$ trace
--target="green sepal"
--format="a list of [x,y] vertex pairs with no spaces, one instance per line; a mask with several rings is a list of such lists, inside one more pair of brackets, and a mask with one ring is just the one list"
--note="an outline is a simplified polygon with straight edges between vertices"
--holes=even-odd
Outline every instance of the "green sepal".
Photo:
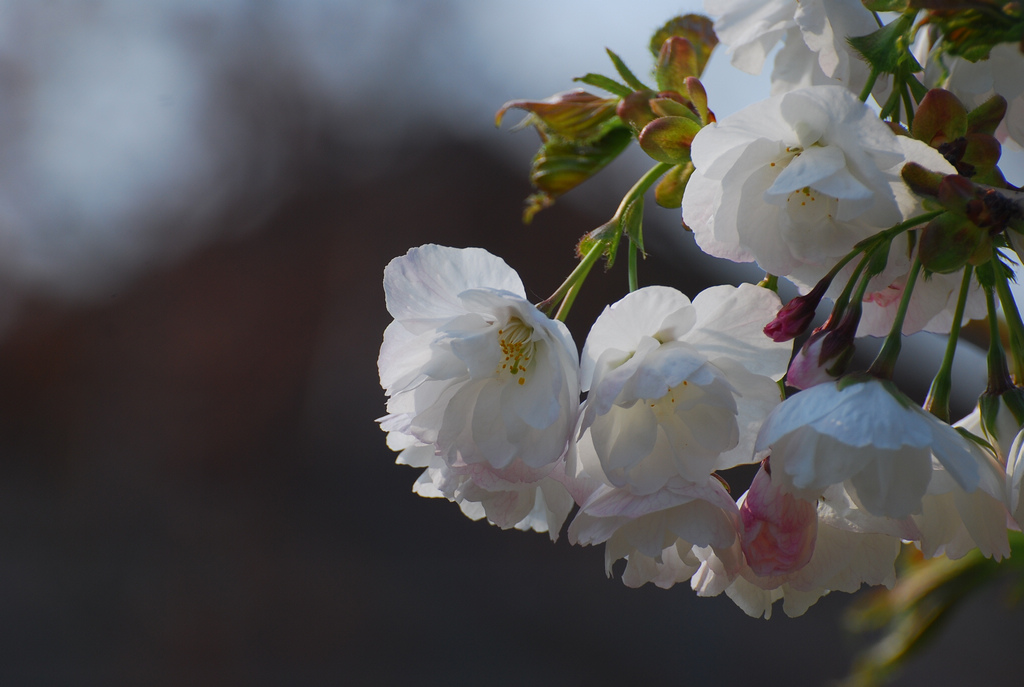
[[962,437],[995,455],[998,453],[991,444],[983,438],[962,427],[953,427]]
[[978,282],[983,288],[990,289],[994,288],[995,284],[995,266],[992,260],[986,263],[977,267],[975,271],[975,275]]
[[678,210],[681,206],[682,198],[687,183],[694,170],[692,162],[672,167],[659,182],[655,188],[655,199],[658,205],[665,208]]
[[606,269],[610,268],[614,263],[622,231],[622,225],[618,219],[614,218],[584,235],[577,244],[577,255],[582,256],[587,254],[598,244],[604,244],[602,253],[606,261]]
[[715,115],[708,109],[706,92],[699,79],[690,77],[686,81],[686,94],[690,101],[696,109],[702,123],[707,124],[715,121]]
[[904,181],[915,194],[928,197],[938,197],[940,185],[944,177],[943,174],[934,172],[915,162],[909,162],[901,168],[901,176]]
[[879,274],[884,271],[888,263],[889,253],[891,246],[891,242],[884,242],[877,246],[872,252],[865,269],[866,276],[869,277]]
[[996,94],[968,113],[968,129],[970,133],[994,135],[996,129],[1005,116],[1007,109],[1007,101],[1003,96]]
[[628,68],[618,55],[606,47],[606,52],[612,61],[618,73],[625,83],[634,90],[652,90],[638,79]]
[[679,99],[671,97],[656,97],[651,99],[649,103],[652,111],[659,117],[686,117],[695,121],[697,116],[694,112],[688,105],[681,101],[683,97],[679,96]]

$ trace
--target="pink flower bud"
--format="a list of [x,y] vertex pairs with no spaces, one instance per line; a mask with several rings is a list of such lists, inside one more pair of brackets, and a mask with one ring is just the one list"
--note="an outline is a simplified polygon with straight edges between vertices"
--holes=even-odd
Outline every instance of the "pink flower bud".
[[827,332],[817,331],[809,338],[794,357],[790,364],[786,378],[787,385],[802,390],[829,381],[836,379],[827,372],[826,365],[820,360],[822,346]]
[[820,281],[808,294],[794,298],[778,312],[775,318],[764,327],[764,333],[774,341],[779,342],[789,341],[803,333],[812,322],[817,307],[831,282],[831,278]]
[[757,576],[770,576],[787,574],[797,571],[809,562],[814,551],[818,522],[815,504],[781,492],[772,482],[770,475],[766,468],[768,463],[767,458],[743,498],[740,508],[742,526],[741,547],[749,567]]

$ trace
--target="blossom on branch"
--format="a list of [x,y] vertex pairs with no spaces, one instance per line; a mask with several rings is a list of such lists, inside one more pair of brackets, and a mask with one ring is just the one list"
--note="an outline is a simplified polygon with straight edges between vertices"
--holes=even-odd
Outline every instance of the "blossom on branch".
[[792,345],[772,341],[761,331],[779,309],[780,301],[775,293],[752,285],[710,287],[691,301],[684,294],[667,287],[647,287],[630,294],[604,311],[591,330],[582,354],[581,373],[584,388],[590,391],[583,408],[577,452],[582,470],[616,487],[627,486],[639,495],[654,492],[678,475],[693,483],[703,483],[713,471],[753,461],[753,439],[763,418],[781,400],[777,382],[785,372]]
[[389,414],[380,421],[384,430],[408,435],[433,448],[449,467],[485,463],[500,471],[517,460],[531,469],[551,465],[563,457],[575,424],[579,399],[578,365],[575,345],[563,323],[549,319],[527,301],[519,276],[501,260],[480,249],[458,249],[426,244],[388,263],[384,278],[387,306],[395,321],[386,329],[378,363],[381,383],[389,397],[387,407]]
[[[694,139],[691,150],[695,170],[688,183],[682,202],[684,223],[693,230],[696,241],[705,253],[739,262],[755,261],[767,272],[788,278],[809,289],[860,241],[898,223],[919,208],[918,202],[907,190],[898,172],[907,161],[916,161],[928,168],[952,172],[952,168],[937,152],[921,142],[897,136],[877,118],[877,114],[846,89],[822,85],[775,96],[703,128]],[[887,284],[895,275],[880,276],[880,284]]]
[[979,481],[979,465],[968,442],[951,427],[924,411],[886,382],[871,378],[859,380],[846,377],[835,383],[821,383],[794,395],[778,406],[766,420],[757,438],[756,450],[771,450],[773,476],[784,490],[809,500],[818,499],[830,486],[842,484],[859,506],[872,515],[901,519],[920,511],[933,474],[932,455],[953,480],[965,492],[975,491]]

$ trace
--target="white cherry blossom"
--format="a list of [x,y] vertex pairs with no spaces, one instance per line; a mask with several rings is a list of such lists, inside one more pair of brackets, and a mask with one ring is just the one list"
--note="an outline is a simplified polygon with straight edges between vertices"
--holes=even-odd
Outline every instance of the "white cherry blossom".
[[[703,128],[694,139],[691,152],[696,170],[689,181],[682,202],[684,222],[692,229],[698,245],[709,254],[739,262],[756,261],[766,272],[787,277],[806,287],[812,285],[860,241],[902,221],[920,207],[898,176],[903,164],[912,160],[934,170],[952,173],[953,169],[938,153],[919,141],[897,136],[848,90],[833,86],[817,86],[775,96]],[[883,285],[894,279],[897,273],[880,277]]]
[[[894,564],[903,540],[920,536],[912,521],[873,516],[858,508],[841,485],[831,486],[814,502],[796,498],[782,506],[786,495],[762,469],[751,488],[774,505],[766,510],[758,507],[759,518],[752,518],[760,526],[762,519],[785,525],[793,536],[790,541],[760,542],[757,564],[752,565],[749,557],[752,546],[743,547],[742,539],[758,539],[764,530],[754,529],[746,521],[739,541],[732,547],[742,552],[695,548],[693,553],[702,563],[691,579],[691,586],[701,596],[714,596],[724,592],[749,616],[770,618],[774,602],[782,599],[784,612],[791,617],[800,616],[820,598],[832,591],[855,592],[863,584],[892,586],[896,579]],[[815,520],[808,520],[805,510],[816,511]],[[740,499],[744,503],[751,497],[749,492]],[[738,555],[742,562],[738,567],[733,561]]]
[[501,260],[480,249],[458,249],[426,244],[389,263],[384,278],[387,306],[395,321],[386,329],[378,363],[381,383],[389,396],[388,415],[380,420],[384,431],[404,433],[435,449],[449,467],[484,463],[501,470],[517,459],[530,468],[540,468],[558,461],[565,452],[575,424],[579,400],[578,365],[575,346],[564,324],[549,319],[527,301],[518,275]]
[[606,484],[599,485],[583,503],[568,530],[570,543],[585,545],[605,543],[606,573],[610,575],[616,560],[628,558],[622,581],[630,587],[638,587],[650,581],[663,588],[687,580],[700,564],[690,552],[693,546],[727,549],[736,541],[737,506],[718,480],[709,476],[699,485],[676,476],[654,493],[637,494],[626,488],[616,488]]
[[968,442],[952,428],[921,409],[886,382],[871,378],[862,381],[845,378],[835,383],[823,383],[796,394],[779,405],[766,420],[758,436],[755,448],[759,451],[770,449],[773,473],[782,488],[808,500],[818,498],[829,486],[843,484],[864,510],[873,515],[902,519],[919,512],[933,474],[932,454],[961,489],[970,493],[979,485],[979,467]]
[[785,45],[776,55],[772,76],[772,94],[812,85],[839,85],[853,91],[859,91],[867,81],[868,67],[847,42],[848,38],[869,34],[878,28],[870,12],[857,0],[705,0],[705,10],[715,18],[714,28],[721,42],[732,55],[731,62],[735,67],[752,74],[760,73],[768,54],[780,40],[785,39]]
[[548,533],[553,541],[557,539],[559,532],[574,504],[572,497],[565,487],[564,462],[560,461],[541,469],[528,468],[518,460],[500,471],[485,463],[450,466],[429,446],[408,435],[392,432],[388,436],[388,447],[401,452],[396,462],[425,469],[413,486],[413,491],[423,497],[434,498],[442,497],[457,503],[466,516],[475,521],[484,518],[503,529],[513,528]]
[[630,294],[604,311],[591,330],[582,354],[581,377],[589,395],[584,405],[577,451],[581,469],[615,487],[629,486],[637,495],[655,492],[677,475],[693,483],[703,483],[713,471],[753,461],[753,439],[762,420],[781,398],[777,382],[785,372],[792,345],[771,341],[762,331],[781,306],[775,293],[749,284],[738,287],[720,286],[707,289],[691,302],[684,294],[667,287],[647,287]]

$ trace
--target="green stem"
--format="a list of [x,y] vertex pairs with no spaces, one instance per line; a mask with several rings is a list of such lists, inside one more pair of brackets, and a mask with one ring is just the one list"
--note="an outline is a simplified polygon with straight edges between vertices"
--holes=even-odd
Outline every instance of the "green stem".
[[[559,320],[564,321],[581,286],[599,257],[604,254],[621,239],[621,224],[620,229],[611,237],[595,241],[576,267],[552,295],[536,305],[542,312]],[[649,170],[630,188],[621,201],[610,223],[619,223],[628,206],[637,198],[641,196],[663,175],[674,165],[666,163],[658,163]]]
[[630,189],[623,198],[617,209],[613,219],[621,219],[628,205],[638,197],[643,195],[658,179],[675,165],[668,163],[658,163],[645,173]]
[[906,113],[906,124],[909,130],[913,123],[914,111],[914,106],[908,86],[904,81],[900,86],[901,95]]
[[964,270],[962,281],[954,316],[943,359],[932,383],[923,408],[945,422],[950,421],[949,400],[952,383],[952,365],[958,341],[973,271],[972,266],[967,265]]
[[903,293],[890,331],[885,340],[881,349],[868,370],[869,374],[884,379],[891,379],[902,344],[902,328],[913,292],[915,284],[921,270],[921,263],[919,258],[915,258]]
[[1024,325],[1006,277],[1001,270],[997,270],[996,283],[996,288],[999,300],[1006,319],[1010,334],[1011,353],[1013,360],[1013,366],[1014,376],[1018,382],[1024,381]]
[[570,310],[575,299],[582,287],[584,277],[572,286],[566,294],[554,317],[554,319],[564,322],[567,317]]
[[604,241],[597,241],[582,258],[576,267],[550,297],[536,305],[539,309],[550,317],[557,308],[560,315],[563,310],[559,306],[572,290],[586,278],[597,259],[604,253],[605,245]]
[[765,288],[778,294],[778,276],[770,273],[766,273],[764,278],[757,285],[760,287]]
[[894,109],[897,109],[900,99],[900,92],[898,86],[894,82],[892,92],[886,102],[882,107],[879,116],[880,119],[885,119],[890,117]]
[[638,247],[636,241],[630,239],[628,251],[628,272],[629,292],[632,293],[638,289],[638,274],[637,259]]
[[986,393],[990,395],[999,395],[1014,387],[1009,375],[1005,354],[1002,345],[998,322],[998,313],[993,290],[990,286],[984,286],[988,316],[990,343],[987,357],[988,377]]
[[867,81],[858,98],[863,102],[866,102],[867,98],[870,96],[879,74],[877,69],[872,68]]

